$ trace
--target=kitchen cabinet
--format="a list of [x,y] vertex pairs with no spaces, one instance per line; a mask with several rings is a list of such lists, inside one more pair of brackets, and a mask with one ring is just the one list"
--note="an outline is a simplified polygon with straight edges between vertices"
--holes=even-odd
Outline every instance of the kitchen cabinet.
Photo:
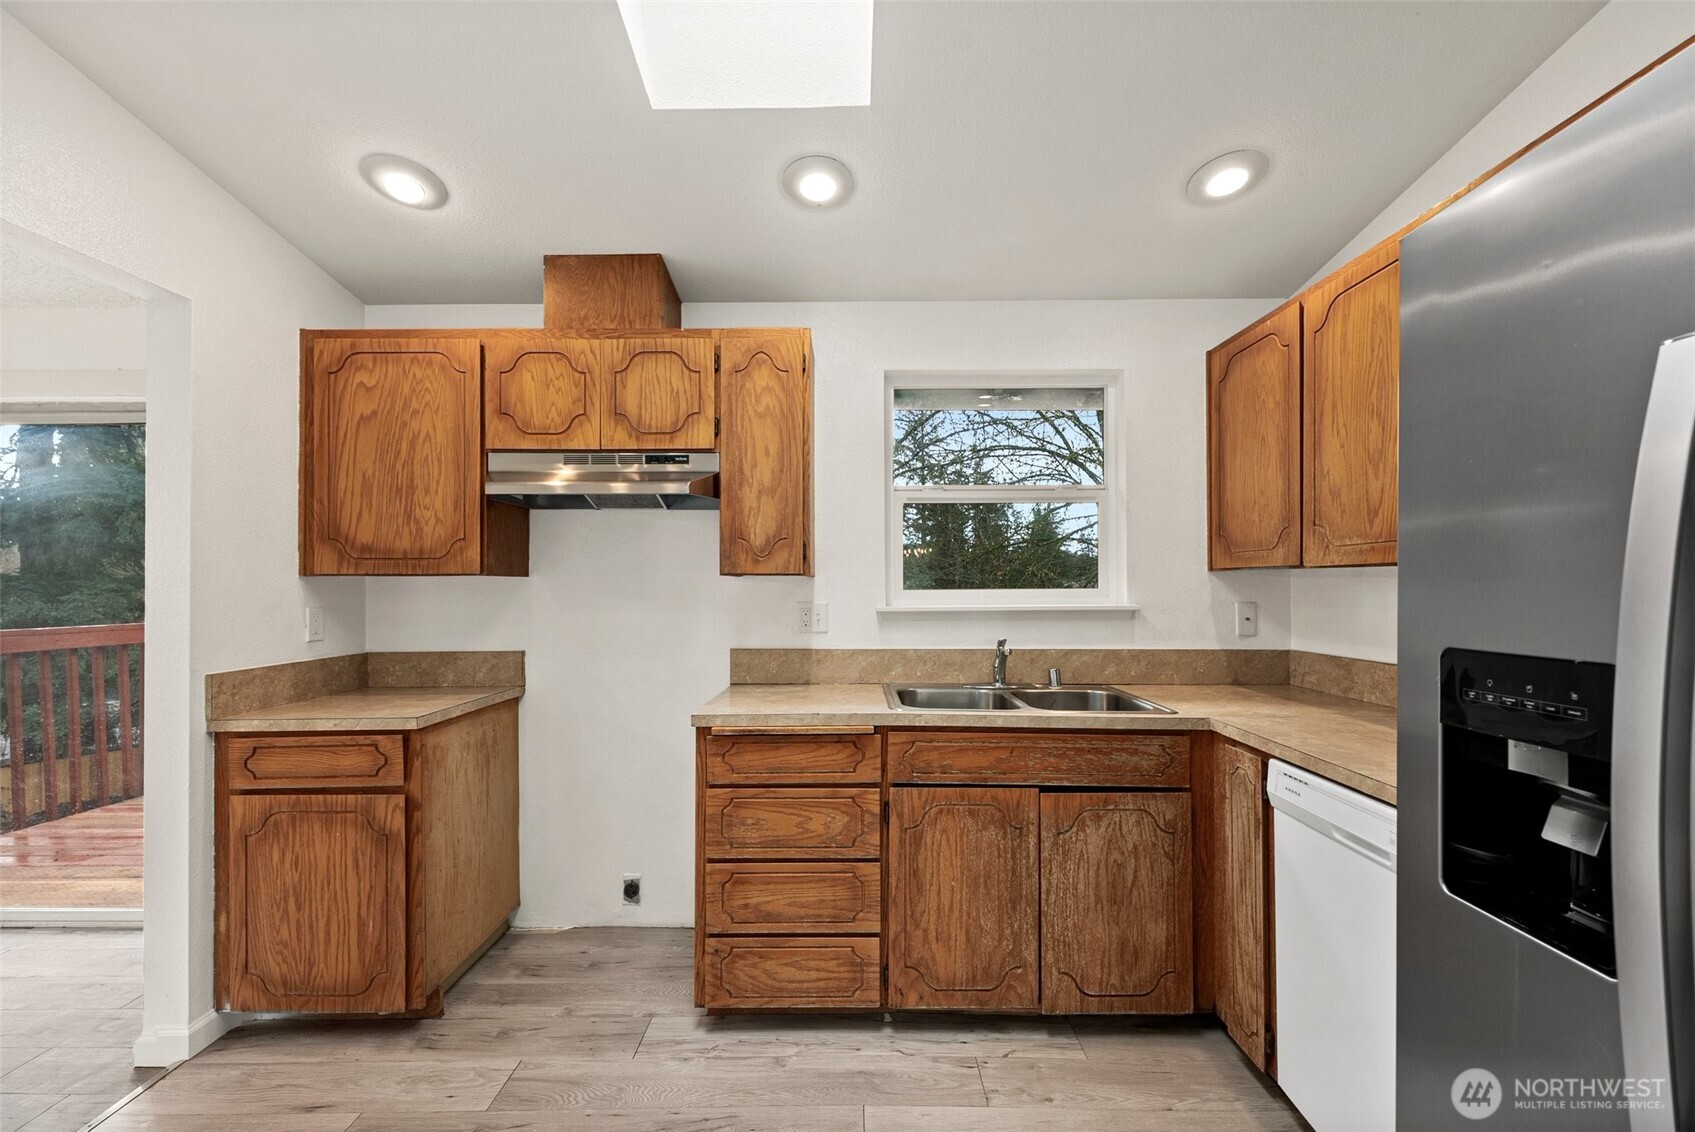
[[1266,756],[1215,736],[1196,779],[1197,869],[1202,879],[1197,896],[1200,957],[1197,982],[1197,1005],[1215,1012],[1235,1041],[1259,1068],[1274,1073],[1274,1020],[1270,903],[1269,806],[1265,799]]
[[615,451],[648,449],[669,450],[713,450],[717,445],[717,381],[714,342],[710,333],[685,336],[679,334],[664,336],[618,336],[601,341],[605,396],[600,447]]
[[1301,307],[1292,303],[1209,352],[1207,360],[1208,396],[1209,569],[1217,569],[1301,564]]
[[883,895],[882,737],[870,728],[802,728],[761,733],[699,731],[697,737],[695,1002],[709,1009],[843,1009],[879,1007],[883,998],[881,939]]
[[1399,283],[1398,243],[1392,242],[1375,249],[1304,293],[1300,303],[1305,330],[1302,351],[1304,466],[1304,529],[1302,560],[1308,566],[1393,564],[1397,554],[1398,502]]
[[812,382],[810,371],[810,333],[804,329],[722,333],[720,348],[722,435],[720,439],[721,465],[720,572],[726,575],[813,575]]
[[850,1007],[1064,1013],[1184,1013],[1195,1009],[1196,957],[1190,735],[933,729],[702,729],[697,736],[697,1004],[713,1009],[829,1009]]
[[492,338],[485,343],[485,371],[484,446],[489,449],[593,450],[601,447],[602,415],[605,398],[598,342],[593,339],[561,335],[511,334]]
[[895,1009],[923,1008],[1033,1011],[1039,1007],[1039,792],[1031,787],[892,787],[888,844],[888,1005]]
[[1042,1008],[1045,1013],[1188,1013],[1194,1009],[1190,801],[1187,792],[1042,793],[1041,795],[1041,896]]
[[337,334],[307,331],[302,333],[300,508],[300,570],[302,574],[430,575],[527,573],[528,515],[522,509],[486,500],[483,490],[481,343],[474,337]]
[[439,1015],[445,987],[503,931],[518,902],[517,819],[517,703],[506,702],[417,731],[373,734],[220,734],[216,745],[215,990],[218,1009],[249,1012]]

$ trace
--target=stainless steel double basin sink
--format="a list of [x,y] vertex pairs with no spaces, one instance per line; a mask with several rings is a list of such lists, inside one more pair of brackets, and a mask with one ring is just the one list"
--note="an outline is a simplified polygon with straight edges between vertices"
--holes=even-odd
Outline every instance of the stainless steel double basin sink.
[[1175,713],[1172,709],[1111,687],[1092,685],[1001,685],[925,684],[884,684],[885,698],[892,709],[907,711],[987,712],[1033,709],[1041,711],[1096,714],[1107,713]]

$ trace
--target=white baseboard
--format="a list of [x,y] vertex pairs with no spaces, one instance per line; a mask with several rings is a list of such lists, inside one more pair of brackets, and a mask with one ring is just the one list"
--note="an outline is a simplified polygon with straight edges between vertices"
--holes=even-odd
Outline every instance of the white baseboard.
[[141,929],[143,921],[142,908],[36,907],[0,907],[0,926],[13,927],[111,927]]
[[186,1060],[210,1045],[225,1033],[246,1020],[244,1015],[209,1011],[185,1027],[156,1027],[150,1030],[145,1027],[133,1046],[133,1060],[136,1067],[164,1067]]

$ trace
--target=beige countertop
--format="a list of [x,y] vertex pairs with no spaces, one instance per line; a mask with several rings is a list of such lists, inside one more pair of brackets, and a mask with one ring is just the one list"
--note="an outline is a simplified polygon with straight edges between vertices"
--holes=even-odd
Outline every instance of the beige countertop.
[[856,726],[946,728],[1035,728],[1077,730],[1213,730],[1228,738],[1389,803],[1396,803],[1396,714],[1393,709],[1286,685],[1122,685],[1126,690],[1175,710],[1176,714],[1067,714],[1029,710],[986,712],[909,711],[889,708],[880,684],[791,684],[783,685],[732,685],[696,712],[691,721],[696,727]]
[[521,697],[524,691],[523,685],[457,687],[376,687],[333,693],[211,720],[207,729],[213,732],[403,731],[420,729],[503,702]]

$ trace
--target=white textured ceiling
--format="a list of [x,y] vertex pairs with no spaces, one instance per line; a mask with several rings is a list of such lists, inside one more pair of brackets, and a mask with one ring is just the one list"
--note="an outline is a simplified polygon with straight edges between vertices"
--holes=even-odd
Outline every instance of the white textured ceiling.
[[[1223,297],[1290,293],[1593,14],[1598,2],[1070,3],[877,3],[872,106],[861,109],[652,111],[613,1],[576,3],[8,3],[5,8],[368,303],[536,302],[543,253],[662,251],[686,300]],[[405,209],[376,197],[359,178],[355,163],[367,152],[395,152],[424,162],[445,179],[453,199],[437,213]],[[1182,186],[1195,167],[1217,154],[1246,146],[1268,152],[1272,170],[1260,189],[1226,207],[1188,204]],[[779,193],[778,174],[792,158],[817,151],[841,157],[856,175],[856,196],[839,211],[802,211]]]

